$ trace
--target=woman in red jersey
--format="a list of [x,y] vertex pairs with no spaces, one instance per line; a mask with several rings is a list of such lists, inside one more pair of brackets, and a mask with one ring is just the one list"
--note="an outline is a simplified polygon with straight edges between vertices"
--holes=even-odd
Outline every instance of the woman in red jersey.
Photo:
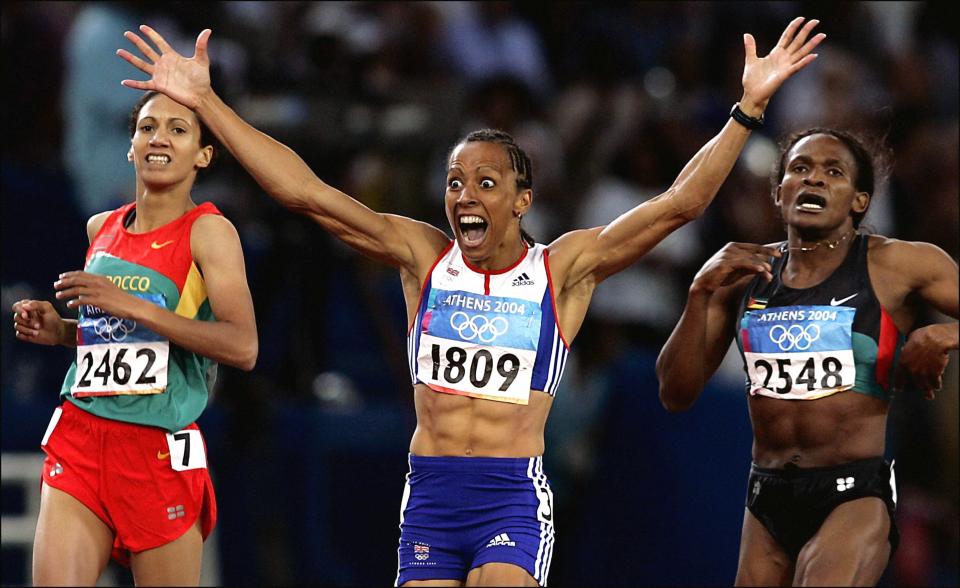
[[67,373],[61,393],[63,404],[56,410],[40,445],[47,455],[43,466],[40,513],[34,544],[33,572],[35,585],[95,585],[111,556],[131,567],[136,585],[198,585],[203,543],[216,522],[216,502],[207,466],[205,444],[195,421],[206,405],[219,362],[250,371],[258,354],[256,326],[237,229],[210,203],[196,204],[190,195],[198,172],[210,165],[214,149],[194,112],[162,94],[146,93],[131,112],[129,158],[138,172],[136,200],[118,209],[94,215],[86,224],[90,242],[84,270],[63,273],[55,283],[56,297],[79,312],[76,320],[62,318],[49,301],[21,300],[13,305],[16,338],[31,343],[77,347],[77,358]]

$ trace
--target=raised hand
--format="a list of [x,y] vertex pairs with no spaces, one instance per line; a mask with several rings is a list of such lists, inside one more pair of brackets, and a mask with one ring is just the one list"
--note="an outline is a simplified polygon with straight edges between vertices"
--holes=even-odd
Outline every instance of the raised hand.
[[45,345],[55,345],[63,343],[65,328],[63,321],[50,302],[38,300],[21,300],[13,304],[15,334],[17,339],[28,342]]
[[712,293],[720,288],[741,282],[756,275],[763,275],[768,281],[772,280],[770,257],[777,257],[781,255],[778,248],[746,243],[738,243],[730,242],[710,258],[699,271],[695,277],[691,288],[706,293]]
[[787,26],[776,45],[766,57],[758,58],[756,51],[756,41],[750,33],[744,34],[745,62],[742,79],[744,95],[743,102],[751,103],[762,109],[784,81],[816,59],[817,54],[811,52],[827,36],[822,33],[815,35],[807,41],[809,35],[819,22],[815,19],[809,21],[801,28],[804,18],[798,16]]
[[147,60],[142,59],[123,49],[117,50],[116,54],[152,77],[145,81],[124,79],[121,83],[125,86],[136,89],[158,91],[189,108],[194,109],[206,93],[211,90],[207,46],[212,30],[204,29],[198,36],[193,57],[187,58],[179,54],[167,43],[163,37],[149,26],[141,25],[140,30],[159,48],[159,53],[138,35],[127,30],[123,35],[136,46]]

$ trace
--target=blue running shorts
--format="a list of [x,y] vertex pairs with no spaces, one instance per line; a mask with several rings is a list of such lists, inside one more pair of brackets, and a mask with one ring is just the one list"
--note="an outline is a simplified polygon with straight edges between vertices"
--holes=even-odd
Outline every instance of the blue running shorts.
[[554,536],[552,493],[542,466],[542,457],[519,458],[465,457],[427,457],[410,455],[408,474],[401,507],[397,586],[411,580],[450,579],[464,581],[470,570],[491,562],[509,563],[525,569],[541,586],[545,586],[553,552]]

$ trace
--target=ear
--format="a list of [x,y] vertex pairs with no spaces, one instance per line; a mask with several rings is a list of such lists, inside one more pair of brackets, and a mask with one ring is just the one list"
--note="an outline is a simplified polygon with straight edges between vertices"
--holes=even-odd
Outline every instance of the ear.
[[515,217],[525,215],[528,211],[532,204],[533,197],[533,193],[532,189],[523,189],[518,195],[513,208],[513,213]]
[[775,205],[778,207],[781,205],[781,194],[782,184],[778,184],[776,189],[773,195]]
[[212,161],[214,150],[213,146],[207,145],[198,152],[197,160],[195,164],[196,168],[200,169],[208,167]]
[[855,194],[851,208],[852,211],[858,213],[864,213],[868,209],[871,199],[871,194],[864,192],[857,192]]
[[127,158],[129,162],[133,162],[134,160],[134,154],[132,144],[129,150],[128,149]]

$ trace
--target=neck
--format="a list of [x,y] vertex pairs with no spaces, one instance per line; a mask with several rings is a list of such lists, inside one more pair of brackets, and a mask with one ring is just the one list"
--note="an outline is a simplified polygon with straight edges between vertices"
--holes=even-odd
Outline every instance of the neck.
[[507,242],[501,243],[490,256],[483,259],[472,259],[464,255],[464,257],[474,269],[480,270],[486,272],[497,272],[505,269],[517,263],[526,250],[527,246],[522,239],[510,240]]
[[823,237],[819,238],[815,236],[805,235],[798,231],[788,230],[788,247],[791,252],[807,253],[823,249],[830,250],[834,250],[843,247],[845,250],[856,234],[856,230],[851,227],[845,230],[835,231]]
[[197,206],[190,197],[189,192],[184,193],[178,190],[170,190],[154,191],[138,183],[138,193],[136,199],[136,216],[130,228],[130,232],[137,233],[148,232],[175,220]]

